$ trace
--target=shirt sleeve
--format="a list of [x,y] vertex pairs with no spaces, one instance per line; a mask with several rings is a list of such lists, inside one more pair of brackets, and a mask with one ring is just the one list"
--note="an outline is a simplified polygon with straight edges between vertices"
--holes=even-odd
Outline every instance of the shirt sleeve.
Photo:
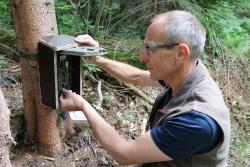
[[209,151],[217,145],[222,133],[220,128],[218,124],[210,117],[197,111],[192,111],[187,113],[165,120],[161,125],[151,129],[151,135],[153,140],[158,148],[164,153],[170,157],[175,160],[180,159],[192,154],[200,154]]

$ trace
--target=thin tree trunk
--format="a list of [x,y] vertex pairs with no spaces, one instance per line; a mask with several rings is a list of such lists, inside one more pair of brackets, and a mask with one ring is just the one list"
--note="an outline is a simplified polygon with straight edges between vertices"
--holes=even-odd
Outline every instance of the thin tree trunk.
[[154,13],[157,14],[158,12],[158,0],[154,0]]
[[98,9],[98,12],[96,17],[94,31],[93,30],[93,34],[95,37],[98,30],[100,22],[100,21],[103,11],[105,4],[105,0],[101,0],[101,3]]
[[22,81],[22,88],[24,103],[25,121],[27,129],[28,134],[28,138],[33,142],[38,145],[38,153],[49,156],[58,156],[61,152],[61,143],[60,134],[66,134],[58,129],[60,129],[58,122],[62,121],[61,119],[54,110],[48,107],[44,106],[41,102],[41,98],[39,82],[39,77],[38,64],[36,58],[37,48],[37,44],[40,39],[45,36],[54,35],[58,34],[54,5],[53,0],[12,0],[13,19],[17,38],[17,45],[20,52],[21,57],[20,61]]
[[5,100],[1,90],[0,91],[0,167],[11,167],[11,164],[9,158],[9,147],[12,142],[11,141],[12,137],[11,136],[9,120],[10,116],[10,112],[8,108]]
[[87,33],[89,33],[89,24],[90,14],[91,8],[91,4],[90,0],[88,0],[87,4],[88,2],[87,11],[87,17],[86,15],[87,25],[86,23],[87,27],[86,30],[87,28]]

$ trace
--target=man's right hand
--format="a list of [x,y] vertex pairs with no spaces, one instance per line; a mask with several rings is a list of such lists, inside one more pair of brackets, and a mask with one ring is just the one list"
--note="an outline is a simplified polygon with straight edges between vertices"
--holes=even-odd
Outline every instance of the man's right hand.
[[99,43],[93,39],[90,35],[86,34],[82,35],[80,35],[75,38],[75,41],[83,45],[92,46],[99,47]]
[[[80,35],[75,38],[75,41],[82,45],[88,46],[92,46],[99,47],[99,43],[93,39],[90,35],[86,34],[82,35]],[[96,64],[97,60],[101,57],[97,56],[91,56],[88,60],[92,63]]]

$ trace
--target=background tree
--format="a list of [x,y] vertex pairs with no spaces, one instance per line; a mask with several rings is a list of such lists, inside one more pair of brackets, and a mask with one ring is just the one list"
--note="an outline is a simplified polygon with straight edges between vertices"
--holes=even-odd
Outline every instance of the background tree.
[[53,0],[43,0],[37,1],[25,0],[19,1],[13,0],[12,5],[13,17],[17,43],[17,47],[20,53],[20,62],[22,81],[22,88],[24,107],[25,120],[29,141],[38,146],[38,153],[49,156],[55,156],[61,154],[61,140],[64,136],[73,132],[71,123],[69,119],[64,123],[55,111],[41,104],[41,97],[39,83],[39,78],[38,65],[36,56],[37,52],[37,44],[40,39],[45,36],[54,35],[58,34],[56,19]]

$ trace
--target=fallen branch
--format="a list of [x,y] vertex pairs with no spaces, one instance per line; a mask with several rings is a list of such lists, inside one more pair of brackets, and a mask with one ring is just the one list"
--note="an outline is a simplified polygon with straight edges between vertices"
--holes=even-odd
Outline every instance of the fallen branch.
[[136,87],[130,84],[123,82],[124,85],[129,88],[129,89],[134,95],[138,96],[147,102],[152,105],[154,104],[154,100],[150,97],[146,95],[143,91],[140,90]]
[[[149,96],[145,94],[145,93],[134,86],[130,84],[123,82],[119,82],[122,87],[125,90],[127,91],[125,92],[130,92],[146,101],[147,102],[151,105],[155,104],[154,103],[154,100]],[[96,79],[95,79],[93,75],[89,74],[88,73],[88,77],[91,77],[89,78],[96,82],[100,82]],[[105,86],[108,90],[109,89],[119,94],[119,95],[123,95],[120,93],[119,93],[113,89],[112,89],[104,84],[101,85]],[[121,87],[117,87],[117,88],[121,88]],[[106,84],[108,84],[107,82]]]
[[20,67],[17,65],[15,65],[15,66],[7,68],[1,69],[0,70],[1,71],[5,71],[15,73],[15,72],[19,72],[20,71]]

